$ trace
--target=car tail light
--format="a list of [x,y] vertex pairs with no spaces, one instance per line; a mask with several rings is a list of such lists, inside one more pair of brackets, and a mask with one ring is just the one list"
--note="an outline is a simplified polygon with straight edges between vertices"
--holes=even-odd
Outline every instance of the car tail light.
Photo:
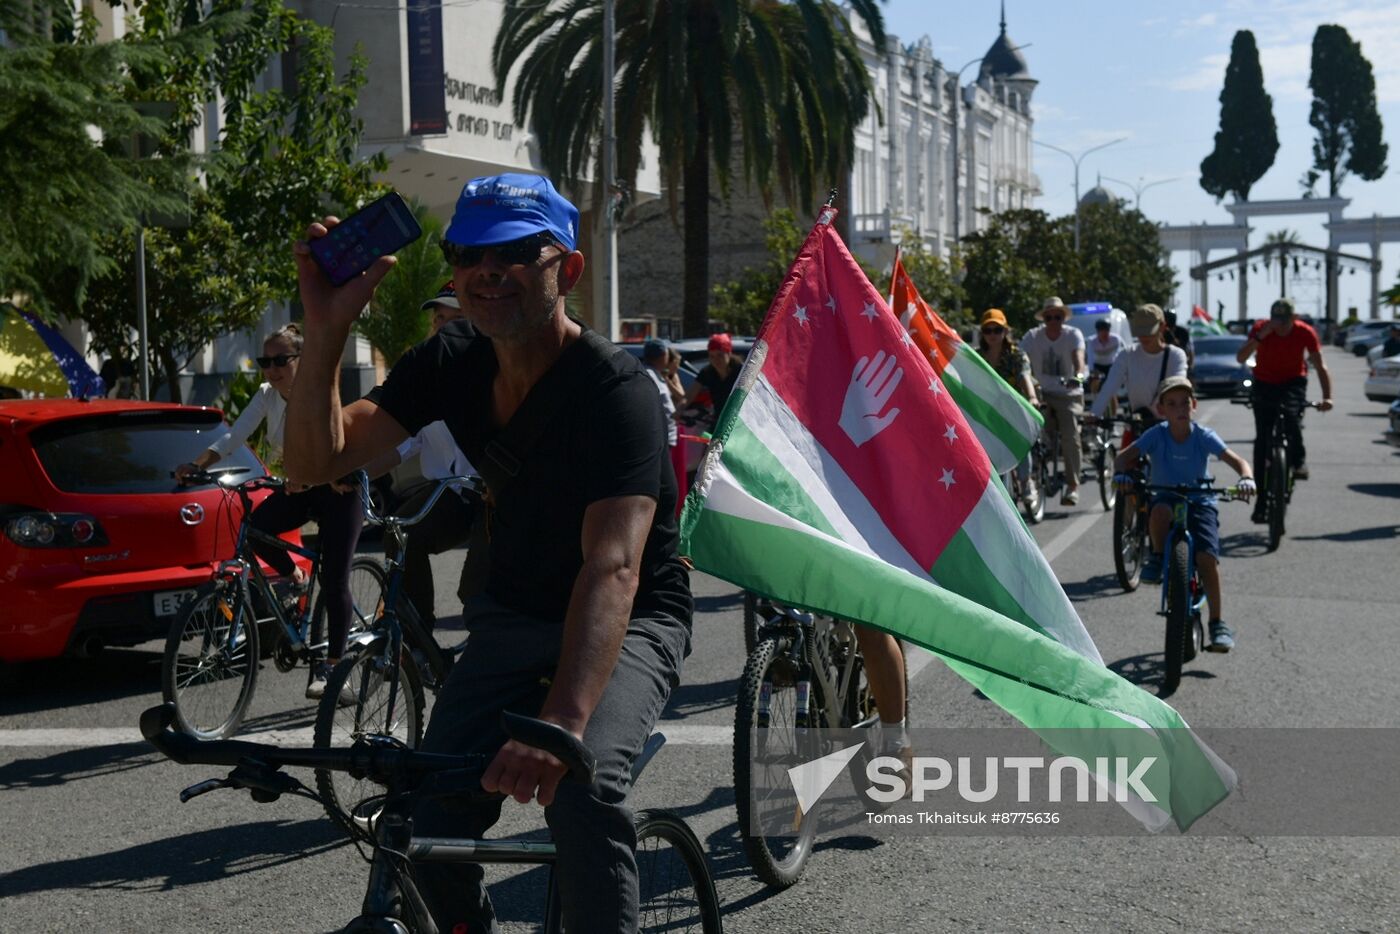
[[59,514],[43,512],[28,512],[10,516],[5,522],[4,535],[20,547],[39,548],[94,547],[109,544],[105,532],[94,517],[81,514]]

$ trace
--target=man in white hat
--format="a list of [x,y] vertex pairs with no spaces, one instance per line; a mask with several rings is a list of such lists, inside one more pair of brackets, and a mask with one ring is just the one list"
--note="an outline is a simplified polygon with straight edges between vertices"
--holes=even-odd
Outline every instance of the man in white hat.
[[1071,312],[1058,296],[1046,299],[1036,316],[1043,324],[1029,332],[1019,345],[1030,359],[1033,373],[1041,388],[1041,395],[1057,424],[1067,481],[1060,504],[1067,506],[1077,504],[1081,467],[1081,439],[1080,420],[1083,410],[1083,385],[1086,369],[1086,346],[1083,334],[1076,328],[1064,326]]

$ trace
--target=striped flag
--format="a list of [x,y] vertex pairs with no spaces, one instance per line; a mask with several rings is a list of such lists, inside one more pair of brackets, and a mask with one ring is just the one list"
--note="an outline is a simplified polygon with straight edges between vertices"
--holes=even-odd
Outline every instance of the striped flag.
[[923,353],[965,417],[998,473],[1005,473],[1019,464],[1030,450],[1043,427],[1043,417],[1015,388],[1011,386],[923,300],[896,254],[892,275],[889,306],[912,336],[915,346]]
[[1012,507],[951,394],[864,276],[830,225],[834,212],[828,209],[805,242],[772,305],[718,425],[682,515],[682,550],[696,567],[780,602],[875,626],[934,651],[959,674],[1062,753],[1085,759],[1126,756],[1134,763],[1156,757],[1144,780],[1147,795],[1131,795],[1124,805],[1150,829],[1186,827],[1230,793],[1235,774],[1197,739],[1169,706],[1108,670],[1043,556]]
[[1226,329],[1212,318],[1200,305],[1195,305],[1187,328],[1192,338],[1226,333]]

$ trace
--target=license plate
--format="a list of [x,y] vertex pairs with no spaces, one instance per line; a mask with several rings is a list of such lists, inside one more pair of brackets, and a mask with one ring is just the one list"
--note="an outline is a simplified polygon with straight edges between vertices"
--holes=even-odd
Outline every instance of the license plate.
[[154,595],[154,614],[159,617],[167,617],[175,615],[185,601],[193,597],[197,591],[193,589],[160,592]]

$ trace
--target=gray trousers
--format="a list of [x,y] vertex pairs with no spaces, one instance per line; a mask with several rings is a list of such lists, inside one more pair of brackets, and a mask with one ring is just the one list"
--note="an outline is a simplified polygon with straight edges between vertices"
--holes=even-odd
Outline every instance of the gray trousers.
[[[633,814],[626,804],[632,765],[678,681],[682,662],[690,650],[690,623],[665,616],[631,620],[615,670],[585,730],[584,742],[597,759],[596,782],[586,786],[564,779],[544,815],[559,853],[555,871],[565,927],[571,934],[636,931],[638,894]],[[498,720],[503,708],[533,716],[539,711],[559,660],[562,624],[521,616],[480,595],[463,609],[469,641],[437,699],[423,744],[424,751],[492,754],[507,740]],[[414,867],[419,886],[441,931],[496,932],[495,919],[479,865],[421,864]],[[443,800],[422,802],[414,812],[414,835],[480,838],[499,818],[500,802],[468,808]]]

